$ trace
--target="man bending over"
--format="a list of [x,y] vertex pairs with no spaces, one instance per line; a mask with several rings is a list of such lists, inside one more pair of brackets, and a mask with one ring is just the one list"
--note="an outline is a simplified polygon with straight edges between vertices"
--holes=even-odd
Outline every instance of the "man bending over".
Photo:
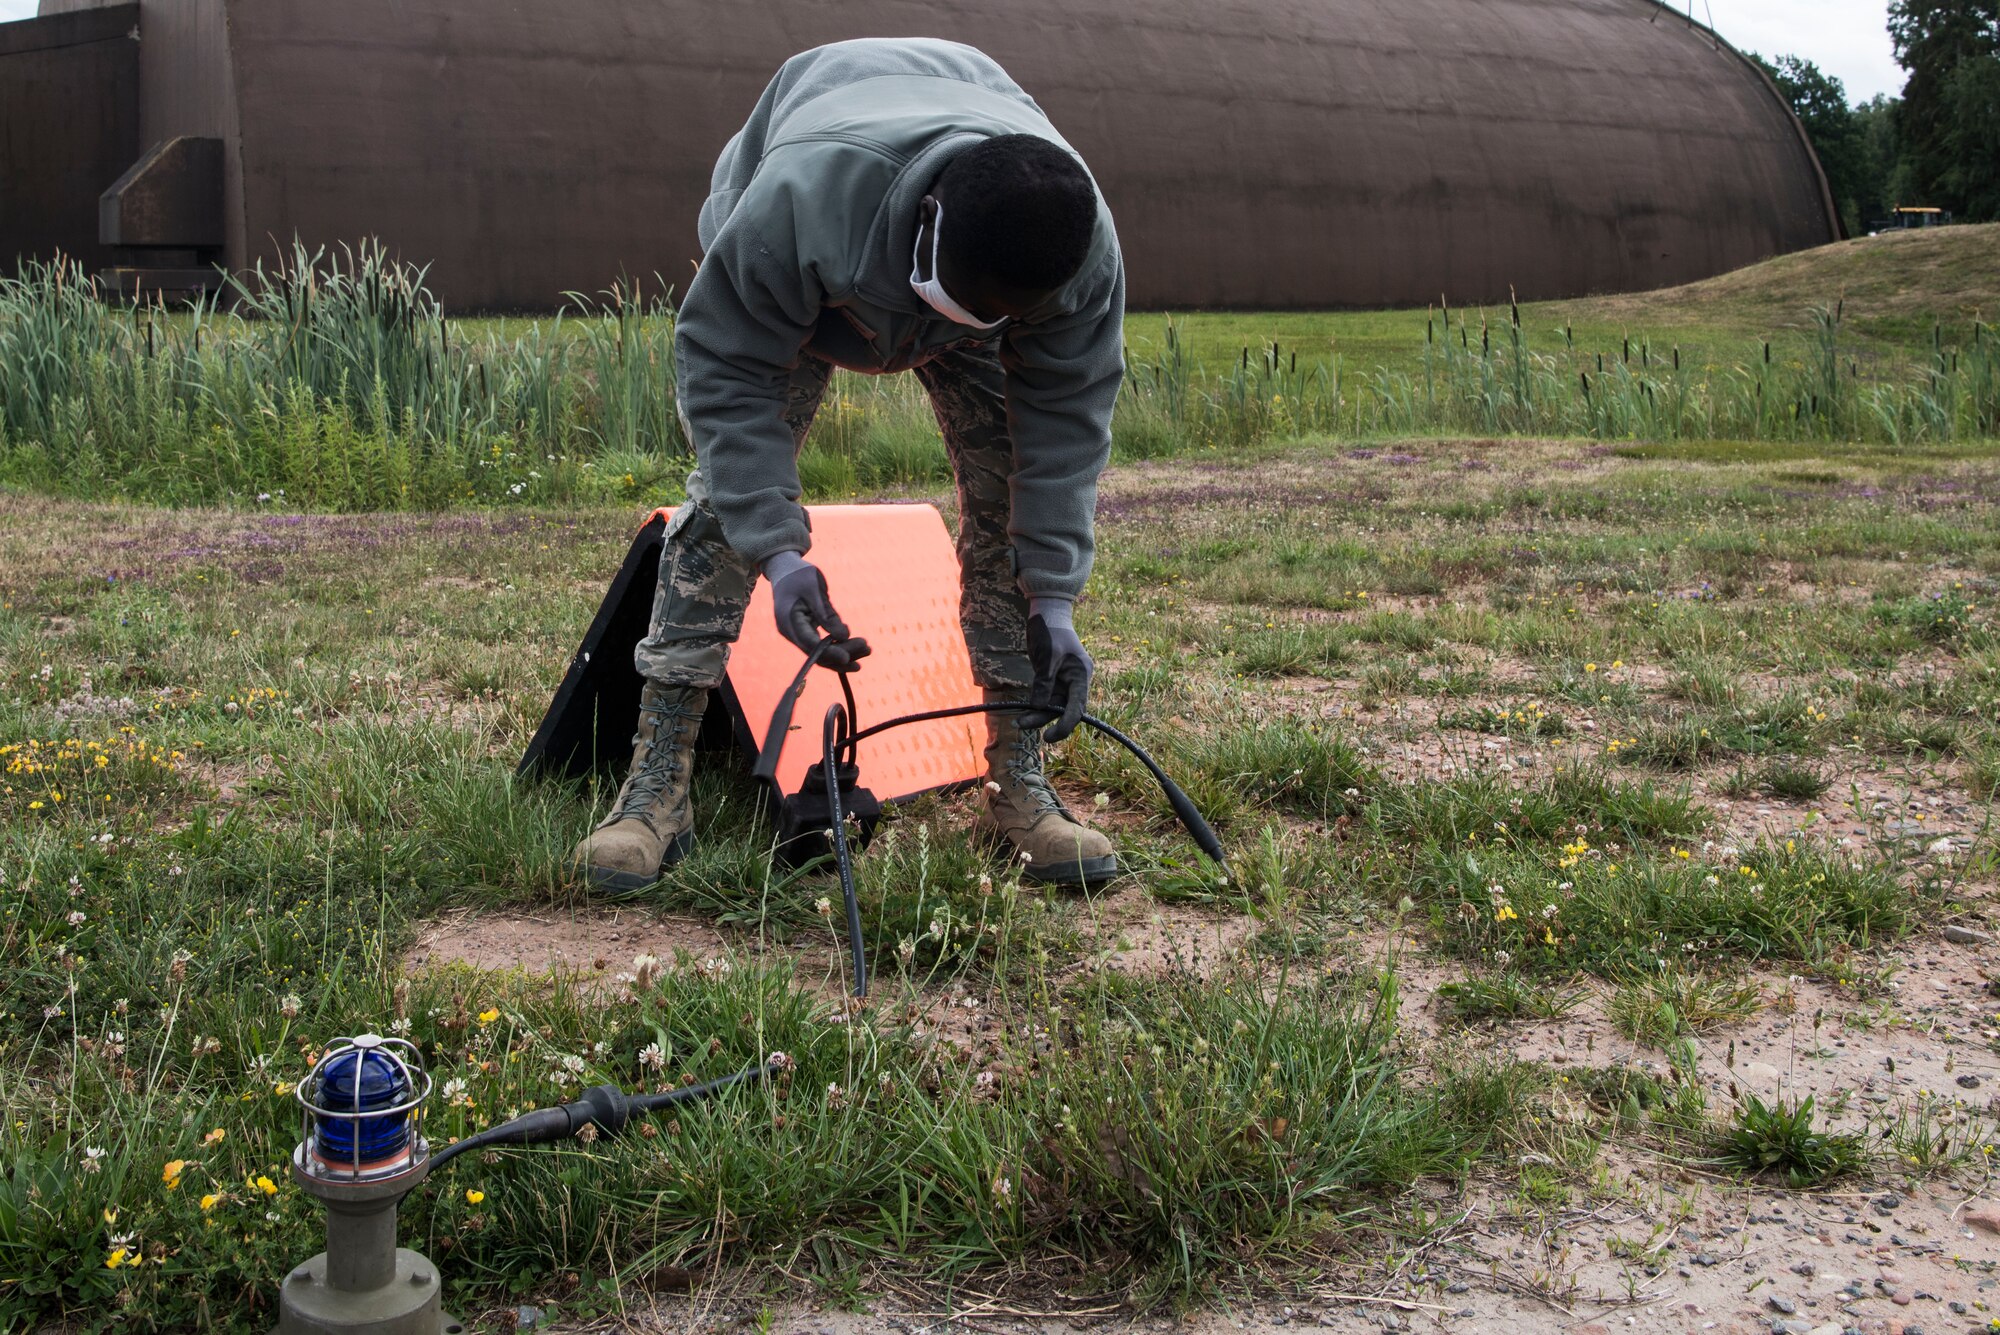
[[691,750],[710,691],[720,684],[759,572],[771,582],[779,629],[804,651],[831,636],[826,666],[851,671],[866,649],[839,618],[811,549],[796,460],[834,367],[876,375],[912,370],[928,390],[957,482],[962,625],[975,674],[989,702],[1030,696],[1036,715],[988,715],[987,782],[981,825],[1011,845],[1032,878],[1072,885],[1115,875],[1114,847],[1067,811],[1044,777],[1041,741],[1067,738],[1083,715],[1093,666],[1072,625],[1072,606],[1092,568],[1095,497],[1122,372],[1123,267],[1112,220],[1083,165],[1032,100],[995,62],[970,47],[928,38],[840,42],[789,59],[720,157],[698,225],[705,258],[679,312],[677,351],[683,419],[698,460],[667,532],[650,632],[635,654],[645,684],[631,770],[609,816],[576,850],[578,869],[600,890],[625,893],[651,884],[692,847]]

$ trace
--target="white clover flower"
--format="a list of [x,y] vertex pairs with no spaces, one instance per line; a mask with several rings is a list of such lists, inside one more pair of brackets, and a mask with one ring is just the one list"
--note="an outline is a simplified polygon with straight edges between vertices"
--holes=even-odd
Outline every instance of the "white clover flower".
[[646,1045],[638,1054],[639,1062],[643,1067],[653,1070],[663,1069],[666,1062],[665,1054],[659,1043],[653,1042]]

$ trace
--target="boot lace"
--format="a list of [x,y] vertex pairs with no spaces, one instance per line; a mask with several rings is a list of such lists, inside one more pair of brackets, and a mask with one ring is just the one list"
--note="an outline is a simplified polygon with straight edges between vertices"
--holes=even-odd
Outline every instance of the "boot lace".
[[640,765],[631,776],[613,819],[644,819],[651,823],[651,811],[683,773],[681,732],[694,717],[681,696],[676,695],[663,702],[657,700],[642,704],[642,720],[651,715],[654,724],[652,737]]
[[1017,788],[1026,792],[1038,812],[1052,812],[1067,818],[1068,813],[1044,774],[1040,729],[1017,728],[1017,739],[1006,761],[1006,772]]

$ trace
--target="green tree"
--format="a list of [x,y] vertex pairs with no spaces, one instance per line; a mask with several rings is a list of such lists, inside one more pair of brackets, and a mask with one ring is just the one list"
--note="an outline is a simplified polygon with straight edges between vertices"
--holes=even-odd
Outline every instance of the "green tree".
[[1901,105],[1899,100],[1880,94],[1854,108],[1855,122],[1861,148],[1863,188],[1859,202],[1859,230],[1865,231],[1873,223],[1886,217],[1890,211],[1908,193],[1907,172],[1901,145],[1899,119]]
[[1773,62],[1753,53],[1752,58],[1769,74],[1800,120],[1826,174],[1831,193],[1850,235],[1859,233],[1873,204],[1872,195],[1879,193],[1879,182],[1870,179],[1868,149],[1856,111],[1850,106],[1843,82],[1822,72],[1813,62],[1794,55],[1779,55]]
[[1889,26],[1898,60],[1908,75],[1898,122],[1911,185],[1926,197],[1921,201],[1949,208],[1967,220],[2000,217],[1995,197],[2000,190],[2000,160],[1991,148],[2000,137],[2000,99],[1995,97],[1995,66],[2000,64],[2000,0],[1891,0]]
[[1967,221],[2000,220],[2000,56],[1962,62],[1946,86],[1946,104],[1949,110],[1945,139],[1950,161],[1943,183],[1948,198],[1953,198]]

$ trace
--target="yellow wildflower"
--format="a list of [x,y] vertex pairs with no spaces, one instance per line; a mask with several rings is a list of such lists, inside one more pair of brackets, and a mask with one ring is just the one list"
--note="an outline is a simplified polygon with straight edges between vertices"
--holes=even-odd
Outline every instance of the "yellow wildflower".
[[465,1194],[468,1204],[475,1205],[482,1203],[485,1198],[485,1194],[481,1191],[474,1189],[468,1189]]

